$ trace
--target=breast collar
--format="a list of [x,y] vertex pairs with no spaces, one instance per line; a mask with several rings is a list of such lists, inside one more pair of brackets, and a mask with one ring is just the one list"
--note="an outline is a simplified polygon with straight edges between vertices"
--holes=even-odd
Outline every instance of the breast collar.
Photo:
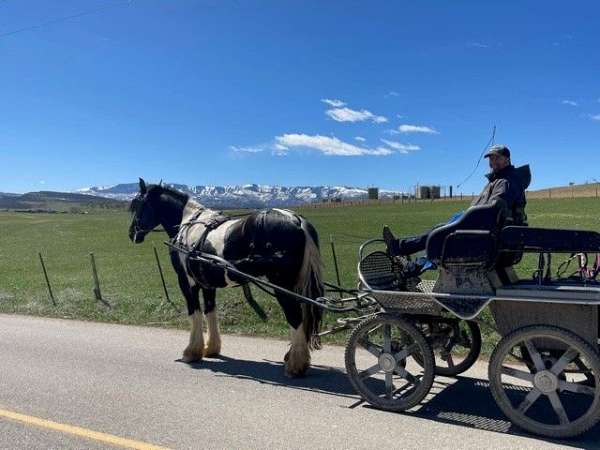
[[[211,288],[210,282],[208,276],[203,269],[193,271],[190,265],[191,258],[196,252],[201,251],[209,233],[217,228],[224,223],[233,219],[219,212],[210,210],[203,208],[199,208],[193,214],[189,220],[180,224],[178,233],[174,240],[175,245],[188,250],[184,252],[185,268],[187,272],[196,282],[200,286],[204,288]],[[197,240],[190,246],[187,238],[191,229],[196,225],[203,225],[204,228],[198,240]],[[215,212],[211,216],[205,219],[201,219],[202,214],[206,212]]]
[[[203,208],[198,208],[193,214],[190,219],[179,226],[179,231],[176,237],[175,243],[182,247],[186,247],[193,252],[202,248],[209,233],[217,228],[224,223],[232,219],[231,217],[226,216],[219,212],[210,210]],[[203,225],[204,229],[199,239],[190,246],[186,239],[191,229],[194,225]],[[200,218],[203,213],[212,211],[214,214],[207,218],[203,219]]]

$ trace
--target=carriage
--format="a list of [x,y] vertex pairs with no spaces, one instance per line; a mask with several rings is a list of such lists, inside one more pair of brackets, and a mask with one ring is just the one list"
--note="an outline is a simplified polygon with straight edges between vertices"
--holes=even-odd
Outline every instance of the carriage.
[[[593,427],[600,419],[599,307],[600,303],[599,260],[590,268],[584,259],[589,254],[600,254],[600,234],[596,232],[505,226],[497,205],[471,207],[459,220],[433,230],[427,241],[427,258],[435,276],[430,279],[404,275],[407,258],[393,257],[382,248],[383,239],[371,239],[359,248],[358,289],[347,289],[327,283],[335,293],[312,299],[243,272],[233,264],[217,256],[196,252],[191,258],[219,266],[260,287],[289,295],[299,301],[338,313],[354,312],[354,317],[338,319],[338,326],[323,334],[352,328],[345,352],[346,370],[352,385],[364,400],[377,408],[393,411],[404,411],[417,405],[430,393],[435,376],[455,376],[469,369],[478,359],[482,344],[478,320],[484,311],[489,311],[500,338],[491,355],[488,372],[490,390],[500,409],[516,425],[532,433],[554,438],[575,436]],[[530,279],[519,279],[514,267],[527,253],[538,254],[538,268]],[[552,254],[569,254],[568,262],[578,260],[577,271],[565,277],[566,263],[561,264],[555,277],[552,272]]]
[[[403,411],[417,405],[429,394],[435,375],[452,376],[462,373],[475,364],[481,349],[481,334],[476,320],[488,306],[500,338],[490,358],[488,372],[490,390],[499,408],[516,425],[530,432],[552,438],[571,437],[585,432],[600,420],[600,383],[599,328],[600,282],[595,281],[599,271],[598,260],[590,268],[585,260],[587,254],[600,252],[600,234],[595,232],[511,226],[503,227],[495,205],[470,208],[459,221],[434,230],[427,241],[427,257],[438,269],[436,280],[404,279],[398,271],[402,264],[381,250],[372,249],[381,241],[375,238],[360,247],[358,271],[361,293],[368,292],[381,307],[381,312],[360,322],[350,336],[345,355],[347,373],[354,388],[366,401],[379,408],[394,411]],[[530,279],[519,279],[513,266],[527,253],[538,254],[538,268]],[[552,254],[568,253],[567,262],[578,261],[577,269],[566,277],[566,263],[561,264],[555,277],[552,271]]]

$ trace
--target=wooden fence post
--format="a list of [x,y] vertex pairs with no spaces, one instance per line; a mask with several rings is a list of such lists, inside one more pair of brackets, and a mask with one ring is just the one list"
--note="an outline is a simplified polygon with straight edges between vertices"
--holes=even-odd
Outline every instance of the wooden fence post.
[[94,283],[94,291],[95,299],[101,302],[108,307],[111,308],[111,306],[107,301],[102,298],[97,270],[94,254],[90,252],[91,263],[93,275]]
[[[334,241],[334,237],[332,233],[330,236],[330,241],[333,259],[335,272],[336,274],[336,278],[338,287],[342,286],[341,285],[341,282],[338,264],[337,258]],[[342,297],[342,293],[340,292],[339,291],[340,298]]]
[[50,298],[52,302],[53,306],[57,306],[53,293],[49,279],[45,265],[41,252],[39,253],[38,253],[43,272],[47,286]]

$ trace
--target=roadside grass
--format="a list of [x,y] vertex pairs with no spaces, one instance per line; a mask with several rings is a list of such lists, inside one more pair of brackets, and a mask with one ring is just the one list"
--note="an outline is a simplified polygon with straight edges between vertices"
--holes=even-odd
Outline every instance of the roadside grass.
[[[87,214],[37,214],[0,212],[0,312],[71,318],[86,320],[181,328],[188,328],[185,302],[179,292],[175,275],[170,265],[163,233],[151,233],[142,245],[133,245],[126,236],[131,217],[125,212],[97,210]],[[343,286],[354,287],[357,281],[356,270],[359,245],[366,239],[380,236],[382,224],[389,224],[397,236],[413,235],[446,220],[455,212],[469,207],[467,202],[443,201],[412,204],[391,204],[335,207],[331,208],[298,208],[299,212],[314,224],[319,232],[326,279],[334,282],[335,276],[330,240],[333,236]],[[223,331],[229,333],[287,337],[288,327],[276,301],[255,289],[255,296],[270,317],[267,323],[260,321],[244,300],[241,289],[223,289],[218,291],[218,309]],[[530,226],[600,230],[600,200],[593,198],[531,200],[527,209]],[[103,296],[112,306],[111,310],[94,299],[89,252],[95,255]],[[154,245],[159,252],[169,292],[180,313],[166,303],[153,252]],[[38,257],[38,251],[43,255],[57,303],[55,308],[50,301]],[[517,268],[521,277],[530,277],[537,265],[536,256],[528,255]],[[492,327],[483,325],[484,351],[488,353],[496,338]],[[326,342],[343,343],[346,338],[345,332],[326,338]],[[327,313],[326,324],[335,323],[336,316]],[[489,313],[485,312],[482,317],[486,323],[491,324]],[[564,259],[563,255],[554,261]]]

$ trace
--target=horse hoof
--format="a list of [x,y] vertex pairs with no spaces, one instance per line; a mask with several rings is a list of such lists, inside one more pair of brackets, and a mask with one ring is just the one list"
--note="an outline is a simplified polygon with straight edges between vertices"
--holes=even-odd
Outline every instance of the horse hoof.
[[220,348],[211,348],[211,346],[207,346],[204,350],[204,357],[212,358],[220,355]]
[[310,361],[306,361],[302,362],[298,361],[291,361],[287,353],[284,358],[285,364],[284,363],[285,371],[285,375],[290,378],[296,378],[303,377],[306,373],[310,365]]
[[303,377],[305,376],[309,366],[302,367],[296,368],[290,368],[286,363],[285,372],[285,376],[289,378],[298,378]]
[[203,356],[202,352],[199,352],[191,350],[186,349],[183,353],[181,360],[182,361],[186,363],[200,362],[202,360]]

